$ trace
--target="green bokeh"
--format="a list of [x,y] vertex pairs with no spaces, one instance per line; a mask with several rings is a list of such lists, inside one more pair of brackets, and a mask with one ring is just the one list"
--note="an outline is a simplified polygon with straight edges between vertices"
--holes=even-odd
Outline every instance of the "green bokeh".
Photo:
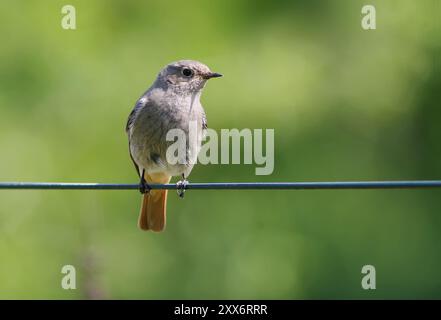
[[[303,181],[441,179],[441,37],[440,0],[369,0],[377,8],[377,30],[365,31],[360,27],[361,9],[366,1],[252,1],[248,0],[204,1],[21,1],[5,0],[0,3],[0,181],[125,182],[138,181],[128,154],[124,124],[137,98],[151,84],[160,68],[169,62],[185,58],[202,61],[226,77],[209,83],[202,98],[210,128],[275,128],[275,170],[271,176],[254,176],[255,165],[197,165],[189,179],[194,182],[255,181]],[[183,201],[172,193],[169,198],[167,230],[163,234],[143,233],[136,226],[141,195],[132,191],[0,191],[0,298],[52,298],[61,299],[96,298],[152,299],[239,298],[441,298],[441,190],[368,190],[364,191],[189,191]],[[361,290],[361,268],[368,263],[377,267],[377,291]],[[61,290],[61,266],[71,264],[77,267],[77,290]],[[76,6],[77,30],[61,29],[61,7],[67,3]]]

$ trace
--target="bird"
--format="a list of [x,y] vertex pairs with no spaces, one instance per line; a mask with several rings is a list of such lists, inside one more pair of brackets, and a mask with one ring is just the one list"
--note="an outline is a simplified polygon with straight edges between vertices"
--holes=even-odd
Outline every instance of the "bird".
[[[166,65],[159,73],[151,86],[137,101],[127,120],[126,131],[128,138],[130,155],[140,179],[139,189],[142,194],[142,201],[138,221],[138,225],[141,230],[159,232],[165,229],[166,217],[167,190],[157,189],[152,190],[149,184],[168,184],[173,176],[179,176],[183,178],[178,183],[178,194],[183,197],[188,177],[194,165],[194,160],[198,153],[207,127],[207,119],[200,101],[203,88],[209,79],[221,77],[220,73],[212,72],[209,67],[202,63],[194,60],[180,60]],[[180,161],[169,161],[167,151],[174,142],[168,138],[167,133],[174,129],[180,130],[186,139],[183,149],[184,155],[178,155]],[[195,124],[197,134],[191,134],[191,124]]]

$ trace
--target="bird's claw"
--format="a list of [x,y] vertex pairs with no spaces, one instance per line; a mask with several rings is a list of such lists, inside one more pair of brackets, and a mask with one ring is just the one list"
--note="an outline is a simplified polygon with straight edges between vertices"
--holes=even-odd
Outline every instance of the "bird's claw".
[[187,187],[189,183],[187,179],[186,181],[185,177],[183,180],[179,181],[176,183],[177,193],[180,198],[184,198],[184,194]]
[[151,187],[146,181],[142,175],[139,185],[139,190],[141,194],[144,194],[149,193],[152,188]]

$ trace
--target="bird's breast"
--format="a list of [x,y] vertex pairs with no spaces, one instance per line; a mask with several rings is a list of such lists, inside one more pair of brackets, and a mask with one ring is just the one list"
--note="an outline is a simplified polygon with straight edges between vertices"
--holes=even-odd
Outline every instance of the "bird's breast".
[[[203,109],[198,99],[192,99],[179,98],[175,99],[163,99],[150,104],[144,108],[139,112],[133,128],[131,140],[131,151],[134,158],[140,167],[147,168],[151,170],[173,172],[173,176],[189,167],[188,165],[178,164],[170,164],[167,158],[167,149],[172,145],[176,143],[183,143],[181,150],[185,148],[186,158],[198,151],[201,145],[202,135],[202,127]],[[194,150],[194,146],[197,146],[197,150]]]

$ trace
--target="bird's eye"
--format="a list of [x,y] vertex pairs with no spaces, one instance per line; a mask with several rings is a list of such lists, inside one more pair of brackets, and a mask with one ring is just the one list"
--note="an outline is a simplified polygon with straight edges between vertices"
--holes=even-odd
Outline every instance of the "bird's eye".
[[189,77],[193,76],[193,71],[191,69],[187,68],[183,68],[182,70],[182,74],[186,77]]

